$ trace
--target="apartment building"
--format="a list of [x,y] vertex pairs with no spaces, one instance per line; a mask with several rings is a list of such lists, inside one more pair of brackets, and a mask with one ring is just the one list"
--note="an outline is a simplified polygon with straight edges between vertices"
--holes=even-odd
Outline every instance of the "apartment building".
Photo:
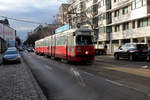
[[112,20],[111,24],[107,24],[112,28],[112,31],[110,33],[110,42],[109,47],[110,45],[110,52],[114,52],[119,46],[125,43],[149,43],[150,41],[150,32],[149,34],[150,28],[150,18],[149,14],[150,12],[149,6],[150,6],[149,0],[113,0],[111,3],[111,9],[106,11],[111,13],[111,20]]
[[62,4],[59,8],[59,10],[58,21],[60,25],[64,25],[69,23],[68,16],[68,9],[70,5],[71,4]]
[[0,23],[0,53],[4,51],[6,51],[4,50],[8,47],[14,47],[16,43],[16,30],[15,30],[9,26],[9,24]]
[[68,17],[69,19],[69,23],[71,27],[71,28],[75,28],[78,22],[79,23],[80,23],[82,19],[81,14],[81,13],[83,9],[83,5],[82,7],[83,3],[84,0],[73,0],[69,3],[71,4],[68,9],[68,13],[69,13]]
[[111,23],[111,14],[110,12],[106,12],[111,9],[111,0],[99,0],[97,1],[98,5],[98,15],[97,13],[98,19],[98,33],[97,31],[98,37],[97,43],[95,47],[96,48],[104,48],[104,46],[107,42],[108,45],[110,39],[109,35],[110,37],[111,27],[112,26],[106,26]]
[[106,43],[108,46],[108,52],[112,53],[116,50],[117,50],[119,46],[125,43],[150,43],[150,32],[149,34],[150,27],[149,22],[150,24],[150,8],[149,10],[150,5],[150,1],[148,0],[98,0],[98,39],[97,43],[96,48],[103,48]]
[[108,52],[112,53],[121,45],[125,43],[150,43],[150,32],[149,34],[150,28],[150,0],[73,0],[70,5],[69,8],[69,12],[71,12],[70,17],[68,17],[72,19],[70,19],[69,23],[71,23],[73,27],[72,28],[76,26],[77,23],[91,27],[95,32],[95,36],[97,37],[95,44],[95,48],[103,48],[105,44],[107,44],[108,50]]
[[74,28],[76,27],[78,23],[83,26],[87,26],[95,31],[95,36],[94,34],[95,38],[94,39],[96,43],[98,36],[98,34],[96,34],[98,29],[97,30],[98,24],[98,19],[97,21],[98,15],[97,17],[98,11],[98,6],[97,1],[99,0],[75,0],[71,2],[71,6],[69,8],[70,16],[71,20],[70,18],[70,23],[73,29]]

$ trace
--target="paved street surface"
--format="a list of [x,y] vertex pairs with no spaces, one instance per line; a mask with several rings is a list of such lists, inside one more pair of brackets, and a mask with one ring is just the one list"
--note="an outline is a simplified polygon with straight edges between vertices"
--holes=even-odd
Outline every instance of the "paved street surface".
[[0,65],[0,100],[46,100],[45,96],[44,96],[42,91],[34,78],[29,68],[24,62],[23,59],[21,64],[12,64],[4,65]]
[[67,64],[42,56],[38,56],[33,53],[23,52],[22,54],[23,58],[28,65],[31,69],[36,79],[40,85],[47,98],[50,100],[150,100],[150,75],[149,62],[145,62],[141,61],[131,62],[126,60],[116,61],[110,56],[102,56],[96,57],[96,62],[91,65],[86,65],[82,64],[82,65]]
[[0,52],[0,66],[2,63],[2,54]]

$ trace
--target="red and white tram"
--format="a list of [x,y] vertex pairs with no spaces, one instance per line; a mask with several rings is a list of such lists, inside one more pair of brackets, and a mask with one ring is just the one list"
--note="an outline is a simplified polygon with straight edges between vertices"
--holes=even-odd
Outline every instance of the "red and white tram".
[[47,37],[43,39],[39,40],[35,42],[35,53],[38,54],[43,54],[52,57],[59,58],[70,61],[79,62],[84,61],[88,62],[90,61],[94,61],[94,46],[92,40],[93,39],[92,30],[91,30],[87,28],[81,28],[79,29],[71,29],[64,32],[61,32],[57,34],[50,36]]

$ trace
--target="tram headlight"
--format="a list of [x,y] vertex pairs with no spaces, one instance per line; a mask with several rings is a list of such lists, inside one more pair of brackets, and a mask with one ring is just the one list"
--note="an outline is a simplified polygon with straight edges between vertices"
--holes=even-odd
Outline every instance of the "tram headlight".
[[89,54],[88,50],[87,52],[86,50],[85,54]]

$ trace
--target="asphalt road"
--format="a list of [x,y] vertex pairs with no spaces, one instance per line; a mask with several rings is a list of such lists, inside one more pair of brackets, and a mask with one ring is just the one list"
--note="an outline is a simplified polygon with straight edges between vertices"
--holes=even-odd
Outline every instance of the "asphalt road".
[[54,60],[42,56],[38,56],[32,53],[24,52],[23,51],[22,56],[25,61],[30,67],[35,77],[49,100],[150,100],[150,96],[147,92],[139,91],[137,90],[139,89],[131,88],[118,82],[111,80],[111,77],[106,77],[103,75],[101,76],[96,73],[93,72],[95,71],[90,71],[89,68],[96,68],[95,66],[101,65],[101,63],[97,62],[92,65],[78,65],[66,64],[59,61]]

